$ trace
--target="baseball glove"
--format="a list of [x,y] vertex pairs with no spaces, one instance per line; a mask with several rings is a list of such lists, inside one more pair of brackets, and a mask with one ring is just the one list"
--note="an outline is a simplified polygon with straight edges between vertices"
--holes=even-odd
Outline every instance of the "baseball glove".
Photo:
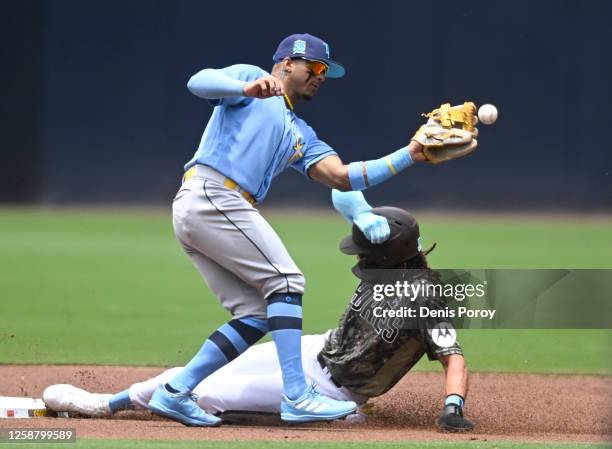
[[441,430],[451,432],[463,432],[470,431],[474,429],[473,423],[463,416],[463,409],[459,406],[454,404],[450,404],[445,406],[441,416],[438,420],[438,426]]
[[466,102],[462,105],[451,107],[449,103],[444,104],[431,112],[423,115],[428,118],[427,123],[418,130],[412,139],[424,146],[423,152],[430,162],[438,163],[464,156],[474,151],[478,144],[476,138],[479,132],[475,126],[478,121],[476,117],[476,105],[471,102]]

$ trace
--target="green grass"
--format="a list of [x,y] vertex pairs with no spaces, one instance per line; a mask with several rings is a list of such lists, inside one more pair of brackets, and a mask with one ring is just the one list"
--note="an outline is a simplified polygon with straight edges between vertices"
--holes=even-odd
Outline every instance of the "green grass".
[[[549,449],[555,448],[566,449],[609,448],[610,444],[546,443],[532,443],[481,441],[437,442],[417,442],[413,441],[399,442],[302,442],[291,441],[283,442],[259,441],[189,441],[137,440],[87,440],[80,439],[73,445],[44,443],[44,448],[53,449],[77,448],[104,449],[110,448],[133,449],[149,448],[156,449],[270,449],[306,449],[312,447],[319,449],[368,449],[374,446],[378,449],[471,449],[536,449],[540,448]],[[38,449],[41,444],[18,444],[21,449]]]
[[[0,209],[0,363],[71,363],[169,365],[183,363],[196,351],[204,337],[228,318],[179,247],[174,238],[169,213],[153,212],[59,211]],[[584,220],[577,218],[550,219],[515,216],[507,218],[424,216],[420,221],[425,244],[439,243],[429,260],[433,266],[453,268],[611,268],[612,219]],[[460,337],[471,369],[479,371],[501,371],[611,374],[612,370],[610,352],[611,330],[554,330],[546,331],[472,330],[460,332]],[[305,332],[320,332],[334,326],[352,294],[356,281],[350,272],[354,260],[337,252],[338,241],[350,231],[339,216],[307,213],[301,215],[266,214],[308,279],[305,301]],[[421,363],[418,369],[439,369],[434,363]]]

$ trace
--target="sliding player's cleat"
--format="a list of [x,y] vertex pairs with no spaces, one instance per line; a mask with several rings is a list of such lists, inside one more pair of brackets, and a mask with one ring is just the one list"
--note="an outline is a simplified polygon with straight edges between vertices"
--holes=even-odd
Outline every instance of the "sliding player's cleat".
[[57,412],[71,412],[96,417],[111,416],[111,411],[108,404],[112,394],[101,394],[91,393],[84,390],[68,384],[56,384],[46,388],[43,393],[43,400],[47,408]]

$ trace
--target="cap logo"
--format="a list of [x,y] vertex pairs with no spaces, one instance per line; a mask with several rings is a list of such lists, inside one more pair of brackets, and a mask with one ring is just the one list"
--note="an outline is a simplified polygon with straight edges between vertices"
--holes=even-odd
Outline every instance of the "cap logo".
[[292,53],[295,54],[305,54],[306,52],[306,41],[302,40],[296,40],[293,45],[293,49]]
[[329,45],[327,43],[323,42],[323,44],[325,48],[326,57],[329,59],[330,58],[330,54]]

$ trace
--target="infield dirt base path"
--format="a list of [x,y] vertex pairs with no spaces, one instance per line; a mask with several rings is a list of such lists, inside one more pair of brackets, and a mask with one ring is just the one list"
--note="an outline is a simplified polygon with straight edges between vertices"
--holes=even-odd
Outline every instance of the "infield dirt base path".
[[[373,408],[366,424],[352,425],[341,421],[297,426],[285,426],[274,416],[242,416],[232,424],[213,429],[191,428],[152,415],[147,411],[122,412],[109,419],[40,418],[27,420],[0,419],[0,427],[49,427],[76,428],[78,438],[249,440],[349,441],[438,440],[496,440],[570,442],[612,442],[612,376],[598,376],[514,374],[472,374],[470,378],[470,392],[465,413],[476,425],[475,432],[464,434],[449,434],[436,431],[435,422],[441,410],[441,402],[444,394],[442,373],[413,372],[407,375],[400,383],[384,396],[371,400]],[[0,396],[41,397],[45,386],[57,383],[69,383],[93,392],[117,392],[136,382],[157,375],[164,368],[152,367],[65,366],[35,365],[31,366],[0,365]]]

